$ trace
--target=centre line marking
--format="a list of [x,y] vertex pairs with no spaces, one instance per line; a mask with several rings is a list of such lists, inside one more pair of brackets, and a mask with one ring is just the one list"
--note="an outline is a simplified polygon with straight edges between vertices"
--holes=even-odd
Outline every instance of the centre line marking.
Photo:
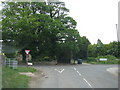
[[81,72],[80,74],[78,70],[77,72],[81,77]]
[[76,70],[75,66],[74,69],[75,70]]
[[92,88],[92,87],[88,81],[84,78],[82,79],[85,80],[86,83]]
[[81,76],[80,72],[79,75]]

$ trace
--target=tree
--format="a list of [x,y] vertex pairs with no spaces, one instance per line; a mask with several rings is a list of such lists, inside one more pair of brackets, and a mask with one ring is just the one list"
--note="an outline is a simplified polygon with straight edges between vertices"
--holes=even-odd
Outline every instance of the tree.
[[105,51],[106,55],[112,55],[116,57],[119,57],[118,50],[118,42],[113,41],[113,42],[110,43],[105,45],[106,47],[106,53]]
[[78,52],[76,57],[78,58],[87,59],[88,55],[88,47],[90,43],[88,39],[84,36],[82,38],[81,36],[78,43],[79,51],[80,52]]
[[98,39],[97,42],[96,50],[97,56],[101,56],[104,55],[104,51],[105,53],[104,48],[104,44],[100,41],[102,40]]
[[[21,51],[24,55],[25,54],[24,51],[26,49],[30,49],[34,60],[37,59],[42,58],[46,56],[53,58],[56,57],[61,60],[62,55],[64,54],[65,59],[62,60],[66,60],[70,61],[70,60],[77,51],[78,50],[77,41],[79,36],[80,38],[78,31],[74,28],[76,28],[76,21],[72,18],[66,15],[69,10],[65,8],[65,4],[62,2],[58,2],[54,3],[52,2],[47,5],[46,4],[45,2],[7,2],[3,4],[5,5],[5,6],[3,10],[3,15],[2,19],[3,25],[3,43],[9,45],[11,43],[15,49],[16,46],[20,52]],[[69,54],[67,60],[67,54]],[[64,41],[62,40],[65,39]]]
[[104,56],[108,55],[112,55],[116,57],[119,57],[118,51],[119,53],[118,46],[118,42],[113,41],[113,42],[108,43],[110,44],[104,44],[100,41],[102,40],[98,40],[97,44],[92,45],[90,44],[88,48],[88,56],[91,57]]
[[77,30],[71,29],[63,31],[62,32],[61,34],[59,34],[60,39],[59,37],[58,46],[58,62],[63,62],[68,63],[69,62],[70,64],[70,60],[73,59],[73,58],[78,51],[79,50],[78,45],[79,34]]
[[97,45],[95,44],[92,45],[91,43],[88,47],[88,57],[97,57],[96,50]]

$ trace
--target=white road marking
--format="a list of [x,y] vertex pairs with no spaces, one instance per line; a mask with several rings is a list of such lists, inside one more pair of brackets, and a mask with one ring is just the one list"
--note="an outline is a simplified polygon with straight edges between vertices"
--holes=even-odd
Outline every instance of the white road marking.
[[77,73],[80,75],[81,77],[81,73]]
[[[77,72],[83,79],[88,85],[92,88],[91,84],[84,78],[82,76],[80,72],[78,71]],[[75,67],[74,66],[74,70],[77,70]]]
[[111,67],[113,68],[109,68],[105,71],[107,71],[117,76],[118,76],[118,67]]
[[82,79],[85,81],[92,89],[92,87],[88,81],[84,78]]
[[65,69],[60,70],[60,71],[56,69],[53,69],[60,73],[62,73]]
[[77,72],[81,77],[81,74],[78,70]]
[[61,73],[65,70],[63,68],[63,71],[62,69],[60,73]]
[[76,70],[75,66],[74,69],[75,70]]
[[55,70],[60,73],[61,72],[56,69],[53,69]]

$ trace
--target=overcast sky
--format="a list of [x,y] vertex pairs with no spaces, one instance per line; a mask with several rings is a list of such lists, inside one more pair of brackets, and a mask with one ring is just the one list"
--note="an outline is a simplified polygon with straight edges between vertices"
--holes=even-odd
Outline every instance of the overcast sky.
[[74,18],[77,22],[77,28],[79,31],[81,36],[86,36],[92,44],[97,43],[97,40],[100,39],[104,44],[108,44],[108,43],[113,41],[117,41],[116,24],[118,24],[118,3],[120,0],[60,0],[65,2],[66,6],[70,11],[70,16]]
[[69,15],[75,19],[77,23],[77,28],[80,33],[81,36],[86,36],[92,44],[97,43],[98,38],[99,39],[105,44],[107,44],[113,41],[117,41],[116,24],[118,24],[118,1],[120,1],[120,0],[60,0],[65,2],[66,6],[70,11]]

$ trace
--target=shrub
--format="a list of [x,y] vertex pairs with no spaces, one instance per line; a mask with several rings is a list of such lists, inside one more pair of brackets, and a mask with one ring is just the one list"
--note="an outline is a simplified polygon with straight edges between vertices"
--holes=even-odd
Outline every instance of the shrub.
[[15,58],[16,56],[16,54],[14,53],[9,53],[11,54],[6,54],[5,53],[6,57],[11,58]]
[[[93,64],[120,64],[120,61],[118,60],[117,59],[115,56],[109,55],[105,55],[107,56],[99,56],[95,58],[93,57],[88,57],[87,62]],[[100,58],[107,58],[109,60],[105,61],[99,61]]]
[[107,58],[109,60],[116,60],[117,58],[115,56],[111,55],[107,55],[105,56],[99,56],[96,58],[97,60],[101,58]]
[[93,57],[88,57],[87,60],[89,62],[96,61],[94,62],[98,61]]

